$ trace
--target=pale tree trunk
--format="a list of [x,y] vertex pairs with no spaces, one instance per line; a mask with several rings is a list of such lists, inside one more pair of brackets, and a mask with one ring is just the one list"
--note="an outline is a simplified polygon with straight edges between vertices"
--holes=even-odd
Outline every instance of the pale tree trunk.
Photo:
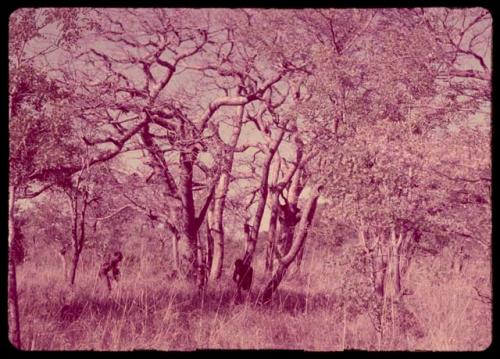
[[[212,214],[213,208],[212,208],[207,211],[206,227],[206,232],[207,250],[207,254],[206,263],[207,267],[209,270],[209,276],[212,267],[214,252],[214,239],[211,232],[210,228],[210,224],[212,221]],[[213,203],[212,201],[211,207],[213,207]]]
[[212,217],[209,223],[209,230],[210,234],[213,239],[213,255],[210,270],[210,280],[216,280],[220,278],[222,272],[224,256],[224,234],[223,217],[225,205],[225,200],[227,196],[230,180],[230,176],[232,169],[234,158],[234,154],[240,135],[244,110],[244,106],[238,106],[236,112],[236,122],[233,127],[232,133],[228,143],[222,165],[222,171],[216,188],[214,202]]
[[215,191],[214,206],[213,211],[210,216],[208,232],[213,244],[213,248],[212,259],[210,269],[210,280],[216,280],[220,278],[222,271],[224,256],[224,238],[223,215],[225,205],[225,201],[229,185],[229,173],[224,172],[221,175]]
[[65,250],[58,250],[57,253],[61,260],[61,266],[63,270],[64,281],[65,283],[68,279],[69,273],[68,269],[68,265],[67,260],[68,260],[67,253],[66,254]]
[[391,226],[390,233],[388,253],[387,270],[388,274],[387,279],[385,285],[385,293],[394,298],[398,297],[401,291],[401,278],[400,255],[401,245],[403,241],[403,233],[397,233],[395,226]]
[[266,250],[266,259],[265,268],[268,273],[271,273],[273,270],[275,251],[276,238],[280,235],[277,229],[278,213],[279,209],[278,204],[278,191],[272,191],[270,197],[271,210],[270,213],[270,221],[268,231],[268,244]]
[[[285,255],[290,249],[292,243],[296,225],[300,218],[298,211],[298,199],[305,185],[305,180],[302,168],[306,162],[314,156],[312,152],[304,159],[304,144],[297,132],[294,139],[296,147],[296,158],[295,163],[284,177],[282,182],[278,183],[281,162],[278,163],[278,169],[273,184],[271,194],[271,211],[270,224],[268,236],[268,244],[266,260],[266,270],[272,273],[275,253],[279,256]],[[285,205],[280,205],[279,198],[284,189],[289,184],[288,194]],[[304,250],[304,245],[299,251],[297,263],[299,270]],[[290,216],[291,212],[295,215]]]
[[401,285],[400,260],[400,249],[403,237],[403,234],[396,235],[394,228],[391,233],[392,239],[391,258],[392,276],[394,296],[398,296],[401,291]]
[[264,161],[259,190],[260,195],[255,215],[254,216],[253,224],[246,235],[246,249],[243,261],[249,264],[252,262],[262,218],[264,211],[268,193],[268,182],[271,162],[284,135],[284,131],[282,128],[278,135],[277,139],[273,140],[267,153]]
[[271,273],[273,269],[275,253],[275,246],[277,241],[276,239],[280,237],[279,232],[277,232],[277,226],[279,211],[279,196],[280,190],[277,186],[281,168],[281,158],[282,157],[278,156],[278,161],[277,166],[272,184],[270,186],[270,193],[269,197],[270,201],[270,219],[268,231],[268,242],[266,250],[266,255],[265,268],[266,272]]
[[198,241],[197,260],[198,276],[197,281],[199,290],[204,290],[206,287],[207,277],[207,251],[204,244],[202,242],[202,237],[198,232]]
[[297,272],[300,273],[302,261],[303,259],[305,249],[305,245],[303,245],[299,251],[296,262]]
[[179,255],[178,244],[179,240],[178,235],[173,235],[172,238],[172,248],[173,252],[174,266],[175,270],[178,275],[181,275],[180,259]]
[[284,256],[280,258],[280,262],[278,268],[269,282],[263,292],[262,299],[264,303],[269,301],[284,277],[289,266],[295,259],[299,251],[304,244],[310,226],[313,220],[317,206],[317,202],[320,194],[321,185],[318,184],[312,189],[310,197],[304,208],[299,225],[298,230],[294,237],[294,240],[290,249]]
[[373,232],[370,236],[372,243],[368,243],[367,232],[361,228],[358,232],[359,238],[364,246],[365,254],[369,259],[371,268],[370,271],[370,277],[373,287],[374,292],[382,298],[384,295],[385,283],[387,268],[387,263],[385,254],[383,252],[382,244],[380,243],[381,237]]
[[[295,204],[296,203],[298,202],[298,198],[304,187],[305,183],[303,182],[301,183],[299,182],[301,173],[297,173],[297,180],[296,184],[292,183],[292,188],[294,188],[295,189],[291,192],[296,194],[294,199],[293,196],[291,200],[293,200]],[[297,271],[300,271],[302,261],[304,254],[305,248],[305,244],[301,246],[297,255],[296,265],[297,267]],[[304,240],[306,241],[307,239],[307,235]]]
[[171,240],[172,238],[172,255],[174,271],[176,277],[178,276],[182,276],[182,270],[180,262],[179,246],[180,236],[179,232],[176,227],[169,222],[171,221],[165,221],[166,225],[172,235]]
[[11,249],[14,242],[15,234],[15,220],[14,207],[16,198],[15,197],[15,193],[16,189],[13,185],[9,185],[9,217],[8,224],[9,228],[8,241],[9,248],[8,265],[8,315],[9,337],[10,341],[16,348],[21,349],[21,332],[19,315],[18,298],[17,289],[16,266],[14,256]]
[[393,249],[392,247],[393,255],[393,261],[394,275],[393,279],[394,293],[398,298],[403,292],[404,286],[403,282],[408,275],[414,248],[412,241],[415,234],[414,230],[410,229],[405,234],[402,230],[397,237],[394,232]]
[[375,293],[379,295],[380,297],[384,297],[385,293],[386,285],[386,276],[388,269],[388,260],[387,255],[384,251],[384,249],[380,243],[378,242],[374,253],[374,257],[372,261],[372,266],[374,274],[374,289]]

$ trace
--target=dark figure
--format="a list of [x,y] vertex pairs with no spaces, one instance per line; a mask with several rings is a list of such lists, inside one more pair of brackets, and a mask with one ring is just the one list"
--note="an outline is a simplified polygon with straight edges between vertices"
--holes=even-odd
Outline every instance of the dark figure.
[[242,295],[241,290],[250,290],[252,282],[253,276],[253,268],[247,263],[240,259],[235,260],[235,267],[233,275],[233,279],[237,285],[237,294],[235,300],[236,303],[242,303]]
[[110,259],[103,263],[99,272],[99,276],[105,280],[108,287],[109,291],[111,291],[111,280],[119,281],[120,271],[118,267],[119,263],[122,261],[123,257],[122,253],[120,251],[116,251],[111,257]]

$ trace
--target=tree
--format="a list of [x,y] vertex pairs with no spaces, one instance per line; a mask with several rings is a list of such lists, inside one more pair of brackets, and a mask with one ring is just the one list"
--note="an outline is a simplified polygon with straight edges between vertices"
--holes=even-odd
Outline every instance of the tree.
[[[58,38],[55,44],[49,44],[36,51],[27,51],[30,43],[43,38],[43,31],[54,24],[62,24],[67,27],[73,24],[75,12],[46,9],[38,12],[33,9],[21,9],[12,14],[9,20],[9,129],[10,136],[9,147],[9,282],[9,324],[11,342],[18,348],[22,347],[19,319],[15,263],[12,258],[12,245],[16,236],[16,222],[15,206],[18,198],[32,198],[49,188],[52,184],[42,184],[35,191],[29,189],[35,174],[49,166],[60,165],[61,156],[50,156],[50,161],[46,156],[57,153],[60,144],[57,140],[69,128],[63,120],[64,116],[54,104],[65,98],[67,93],[36,68],[34,64],[39,58],[55,50],[58,45],[70,45],[73,37],[66,34]],[[47,141],[47,133],[59,135],[53,137],[56,141]]]

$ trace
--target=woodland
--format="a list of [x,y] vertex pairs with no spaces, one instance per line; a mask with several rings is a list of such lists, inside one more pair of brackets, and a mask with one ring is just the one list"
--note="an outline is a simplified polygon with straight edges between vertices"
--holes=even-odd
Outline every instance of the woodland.
[[21,350],[99,350],[292,349],[314,351],[371,350],[480,351],[492,344],[491,241],[491,80],[492,14],[485,8],[312,9],[60,8],[21,8],[9,17],[9,107],[8,314],[10,343]]

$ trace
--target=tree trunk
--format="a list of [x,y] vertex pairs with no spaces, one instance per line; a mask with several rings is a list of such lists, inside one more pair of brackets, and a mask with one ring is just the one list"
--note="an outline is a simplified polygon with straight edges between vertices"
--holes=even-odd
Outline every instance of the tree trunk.
[[16,348],[21,349],[21,340],[19,312],[18,301],[17,289],[16,274],[16,265],[12,257],[13,256],[9,256],[8,267],[8,296],[9,318],[9,337],[11,342]]
[[216,280],[220,278],[222,271],[224,255],[224,239],[223,216],[225,201],[229,185],[229,173],[224,172],[221,176],[215,192],[213,216],[210,221],[210,233],[213,238],[213,254],[212,263],[210,269],[210,280]]
[[185,251],[182,255],[187,261],[186,279],[199,287],[200,285],[203,286],[203,279],[200,275],[200,267],[202,264],[198,255],[198,235],[199,225],[195,213],[195,209],[193,193],[193,185],[192,181],[194,160],[197,156],[192,152],[183,152],[180,156],[181,171],[180,178],[180,184],[179,189],[182,203],[181,236],[181,240],[186,244]]
[[400,294],[401,290],[401,278],[399,254],[397,248],[394,252],[394,288],[395,294],[396,296]]
[[76,279],[76,275],[79,261],[81,252],[78,248],[77,250],[75,250],[72,260],[72,266],[71,268],[70,283],[72,287],[75,283]]
[[403,287],[403,280],[407,277],[410,264],[413,253],[412,249],[414,248],[411,243],[412,239],[415,234],[414,230],[410,230],[405,233],[401,233],[398,241],[396,244],[395,252],[396,256],[395,263],[395,289],[396,295],[400,295],[402,291]]
[[[170,171],[160,148],[154,141],[148,126],[144,126],[141,135],[142,140],[155,167],[161,174],[165,182],[169,195],[181,201],[181,212],[178,221],[180,229],[178,238],[181,245],[177,247],[180,273],[189,281],[195,285],[199,280],[198,270],[200,265],[197,254],[198,248],[198,241],[197,236],[199,224],[195,215],[195,210],[193,194],[193,166],[197,156],[197,150],[194,148],[187,148],[181,151],[179,158],[180,172],[178,187]],[[180,135],[184,138],[189,138],[185,127],[181,126],[180,130]]]
[[287,272],[288,266],[280,262],[276,271],[267,285],[262,295],[262,302],[265,303],[269,302],[271,299],[273,294],[276,290],[279,285]]
[[18,302],[16,270],[16,264],[13,256],[11,252],[11,246],[14,241],[15,235],[14,213],[15,197],[15,187],[11,185],[9,187],[9,218],[8,223],[9,227],[8,242],[9,247],[8,266],[8,314],[9,338],[11,342],[16,348],[21,349],[21,333]]
[[237,145],[241,131],[244,106],[238,106],[236,112],[236,121],[224,157],[222,167],[222,172],[217,185],[215,193],[213,213],[213,219],[209,221],[210,231],[213,238],[213,257],[210,269],[210,280],[216,280],[220,278],[222,272],[224,256],[224,234],[223,217],[225,206],[225,200],[228,192],[230,180],[230,176],[232,169],[234,158],[234,151]]
[[193,267],[193,271],[195,271],[195,275],[194,280],[198,289],[203,290],[205,287],[206,283],[205,270],[203,258],[203,251],[199,239],[198,233],[195,233],[196,245],[195,262]]
[[206,264],[209,271],[209,275],[210,275],[213,261],[214,251],[214,240],[210,227],[211,215],[210,210],[207,214],[206,229],[207,252]]
[[174,267],[174,271],[176,276],[181,276],[183,275],[180,261],[179,246],[180,235],[179,232],[175,226],[173,225],[168,221],[165,222],[165,223],[167,227],[170,231],[172,235],[172,254]]
[[272,160],[284,135],[284,130],[281,129],[276,140],[274,140],[266,156],[263,166],[263,171],[261,177],[259,192],[260,196],[257,208],[254,217],[253,225],[251,227],[246,236],[246,249],[243,261],[249,265],[252,261],[256,246],[256,243],[264,211],[268,193],[268,187],[269,173]]
[[378,243],[376,247],[376,252],[374,251],[372,255],[372,268],[374,280],[374,289],[375,293],[382,297],[384,296],[385,284],[385,279],[387,268],[387,261],[383,260],[385,256],[382,250],[380,243]]
[[[72,265],[70,277],[70,285],[74,286],[76,279],[76,275],[80,258],[83,248],[85,241],[85,225],[86,211],[88,204],[88,193],[84,192],[81,212],[79,215],[78,208],[78,188],[75,192],[73,200],[73,226],[72,230],[73,244],[73,251]],[[80,228],[80,231],[77,229]]]
[[297,223],[300,221],[300,212],[298,208],[298,199],[303,189],[303,184],[300,184],[301,171],[300,169],[295,172],[288,193],[288,198],[286,201],[285,205],[279,205],[280,212],[279,217],[279,241],[281,256],[285,255],[290,251],[292,244]]
[[293,262],[304,243],[307,236],[309,226],[311,225],[317,207],[317,203],[320,193],[321,185],[316,185],[311,192],[311,196],[305,207],[300,220],[298,230],[296,234],[292,245],[289,252],[284,255],[280,260],[280,263],[277,270],[267,285],[263,292],[262,301],[264,303],[268,302],[284,277],[289,266]]
[[297,257],[296,264],[298,273],[299,272],[300,272],[301,265],[303,258],[305,249],[305,245],[303,245],[300,249],[298,254]]
[[178,246],[178,240],[179,242],[178,234],[174,234],[172,237],[172,246],[174,265],[175,271],[176,271],[178,275],[181,275],[182,274],[181,270],[179,253]]
[[72,212],[72,222],[71,233],[72,243],[73,255],[71,259],[71,265],[69,281],[71,287],[75,282],[76,274],[79,258],[80,253],[79,252],[78,229],[78,196],[77,191],[73,192],[69,191],[70,192],[66,192],[68,196]]
[[273,270],[274,259],[275,253],[275,248],[277,232],[278,210],[278,194],[276,191],[272,191],[270,196],[271,210],[270,216],[270,220],[268,232],[268,245],[266,249],[266,259],[265,268],[267,272],[271,273]]

